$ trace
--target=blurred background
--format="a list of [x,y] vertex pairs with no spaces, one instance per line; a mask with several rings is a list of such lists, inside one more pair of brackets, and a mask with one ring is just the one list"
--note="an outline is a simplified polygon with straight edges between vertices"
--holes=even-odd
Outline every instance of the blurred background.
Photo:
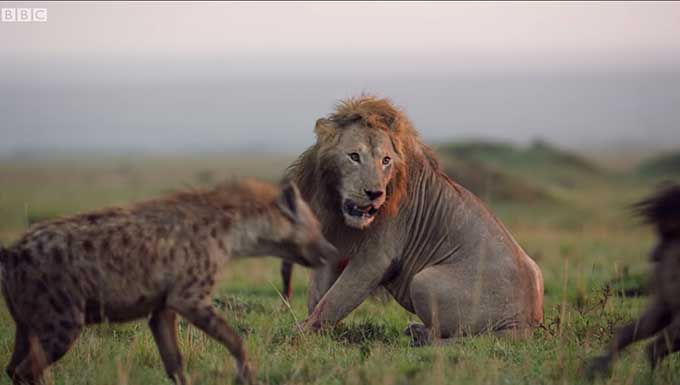
[[[348,319],[350,330],[375,342],[343,345],[343,353],[330,355],[331,360],[309,360],[309,346],[286,342],[295,319],[305,318],[306,269],[295,269],[291,318],[286,310],[272,323],[272,309],[280,308],[278,264],[267,258],[230,264],[215,299],[230,321],[251,340],[249,348],[272,383],[337,383],[337,378],[388,378],[384,383],[552,383],[563,377],[566,384],[582,382],[583,346],[598,347],[609,341],[616,325],[631,318],[646,303],[648,256],[655,234],[633,216],[629,206],[668,180],[680,181],[680,2],[290,2],[1,2],[0,8],[47,8],[47,22],[0,22],[0,241],[8,244],[20,237],[32,223],[112,205],[123,205],[180,189],[212,186],[225,179],[247,175],[277,181],[293,159],[314,142],[314,121],[330,112],[338,100],[366,92],[390,98],[408,114],[425,142],[436,148],[445,173],[486,201],[544,273],[545,285],[545,322],[528,345],[536,353],[526,354],[523,344],[503,346],[491,340],[487,349],[456,344],[451,361],[438,361],[425,350],[400,349],[409,343],[397,341],[410,315],[394,303],[361,305]],[[86,336],[55,370],[60,381],[76,385],[95,377],[95,383],[110,383],[129,364],[131,383],[160,383],[163,378],[148,331],[139,323],[110,331],[98,329]],[[223,351],[199,339],[183,348],[198,377],[225,368]],[[613,378],[611,383],[649,383],[655,378],[642,370],[644,359],[624,363],[635,378]],[[12,341],[11,327],[0,328],[0,362],[8,362]],[[675,384],[680,358],[664,371],[656,370],[656,383]],[[417,377],[433,368],[445,367],[447,380]],[[338,351],[336,345],[321,345],[314,358]],[[13,325],[6,308],[0,305],[0,325]]]
[[78,3],[3,3],[2,7],[44,7],[49,11],[46,23],[0,23],[0,155],[58,152],[238,152],[297,153],[311,143],[313,121],[328,113],[338,99],[366,92],[389,97],[406,110],[427,142],[481,138],[525,144],[537,138],[580,152],[620,150],[670,150],[679,145],[680,99],[680,4],[672,2],[515,2],[295,3],[263,2]]
[[673,2],[434,2],[326,3],[304,2],[166,2],[60,2],[2,3],[2,8],[45,7],[48,12],[47,22],[0,22],[0,240],[14,240],[32,222],[107,205],[122,204],[185,187],[209,186],[231,176],[252,175],[276,181],[293,158],[314,142],[313,122],[331,111],[338,100],[365,92],[388,97],[405,110],[426,142],[438,150],[447,173],[489,203],[529,249],[561,256],[564,237],[607,231],[606,240],[614,245],[613,229],[620,228],[624,238],[633,222],[625,206],[652,190],[661,180],[677,178],[680,168],[680,5]]

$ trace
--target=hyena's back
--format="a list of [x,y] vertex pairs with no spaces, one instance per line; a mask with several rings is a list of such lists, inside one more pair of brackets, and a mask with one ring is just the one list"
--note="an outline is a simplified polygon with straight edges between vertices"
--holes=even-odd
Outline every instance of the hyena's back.
[[[210,247],[226,247],[217,240],[210,240],[210,227],[201,222],[200,215],[184,213],[180,210],[164,210],[162,218],[151,206],[131,210],[119,209],[79,216],[38,225],[21,239],[6,258],[6,270],[13,274],[5,274],[3,286],[13,303],[9,305],[17,321],[33,325],[42,323],[48,332],[61,317],[65,321],[99,322],[105,319],[120,322],[144,317],[163,304],[168,295],[180,295],[183,287],[195,291],[204,286],[207,291],[212,286],[217,265],[209,256]],[[201,231],[208,235],[202,243]]]

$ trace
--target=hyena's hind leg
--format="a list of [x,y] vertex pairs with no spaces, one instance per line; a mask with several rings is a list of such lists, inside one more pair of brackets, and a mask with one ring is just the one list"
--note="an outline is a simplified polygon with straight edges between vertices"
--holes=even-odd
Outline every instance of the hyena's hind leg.
[[182,359],[177,342],[177,338],[176,313],[170,309],[164,308],[154,312],[148,322],[158,349],[167,374],[172,380],[182,385],[186,384],[186,380],[183,373],[182,366]]
[[36,384],[40,382],[43,372],[48,366],[61,358],[70,348],[81,332],[83,323],[83,317],[67,318],[63,318],[63,315],[57,315],[53,317],[44,317],[49,320],[39,327],[28,331],[26,337],[28,341],[28,354],[19,362],[14,371],[13,380],[15,384]]
[[17,365],[23,361],[27,357],[29,353],[29,348],[28,329],[22,324],[17,323],[15,334],[15,340],[13,353],[10,361],[6,369],[6,373],[10,378],[14,378],[15,373]]
[[173,301],[169,300],[168,305],[176,311],[191,323],[213,338],[222,343],[236,359],[239,381],[246,384],[256,384],[255,378],[252,373],[248,364],[244,345],[241,338],[216,311],[208,298],[197,300],[191,300],[184,298],[178,301]]

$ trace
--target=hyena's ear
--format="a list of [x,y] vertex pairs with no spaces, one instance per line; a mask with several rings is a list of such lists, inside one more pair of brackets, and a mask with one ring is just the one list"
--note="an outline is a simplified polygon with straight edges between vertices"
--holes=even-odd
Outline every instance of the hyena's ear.
[[298,207],[299,202],[301,198],[299,190],[293,181],[287,181],[282,184],[281,192],[277,200],[277,205],[281,210],[288,218],[294,222],[297,222],[299,218]]
[[320,118],[316,122],[314,131],[317,137],[318,141],[323,143],[328,141],[336,132],[337,128],[334,122],[328,119]]

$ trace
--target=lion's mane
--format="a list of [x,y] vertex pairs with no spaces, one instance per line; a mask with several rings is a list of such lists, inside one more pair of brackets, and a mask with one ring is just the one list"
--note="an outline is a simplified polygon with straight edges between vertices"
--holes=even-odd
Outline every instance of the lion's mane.
[[393,216],[398,213],[400,205],[407,194],[408,182],[410,173],[409,166],[413,165],[415,157],[419,164],[426,163],[438,170],[439,166],[429,148],[421,143],[415,130],[406,115],[388,99],[367,95],[356,97],[341,101],[336,106],[335,110],[324,119],[317,121],[316,128],[317,142],[305,151],[288,169],[287,177],[297,183],[305,200],[311,204],[324,224],[341,219],[334,209],[338,204],[337,182],[339,181],[339,175],[333,163],[329,158],[329,151],[337,142],[338,134],[344,128],[357,122],[370,129],[382,130],[388,134],[401,161],[395,163],[396,171],[387,188],[387,200],[381,211],[382,215]]

